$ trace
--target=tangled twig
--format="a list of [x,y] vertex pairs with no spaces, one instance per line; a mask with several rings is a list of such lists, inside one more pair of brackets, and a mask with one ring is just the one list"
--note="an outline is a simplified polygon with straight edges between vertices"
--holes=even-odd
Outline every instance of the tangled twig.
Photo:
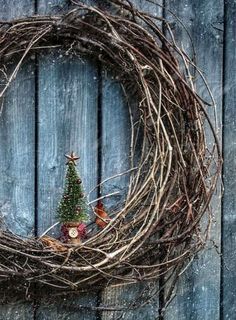
[[[36,283],[43,288],[49,286],[58,293],[88,291],[88,287],[102,288],[108,284],[132,283],[163,278],[162,283],[169,283],[166,301],[170,299],[173,288],[179,275],[188,262],[204,245],[208,236],[211,220],[210,201],[214,192],[221,167],[221,157],[216,133],[207,112],[208,105],[197,94],[191,77],[190,68],[197,69],[184,51],[177,46],[168,21],[137,10],[128,0],[111,0],[112,10],[88,6],[78,2],[72,10],[65,14],[52,16],[35,16],[7,22],[0,22],[0,62],[4,71],[4,86],[0,94],[2,98],[28,54],[36,51],[59,48],[76,56],[86,55],[100,60],[119,80],[123,88],[130,111],[132,126],[130,183],[125,203],[105,229],[91,236],[82,244],[61,252],[45,247],[40,238],[24,239],[6,231],[0,231],[0,254],[3,258],[0,265],[0,283],[6,283],[13,278],[17,278],[20,290],[30,290],[30,283]],[[204,212],[209,219],[204,229],[199,226]],[[8,61],[16,61],[14,70],[10,74],[7,67]],[[207,144],[204,130],[211,132],[211,144]],[[165,29],[165,33],[159,28],[160,21]],[[138,99],[134,109],[133,96]],[[137,154],[141,144],[141,154]]]

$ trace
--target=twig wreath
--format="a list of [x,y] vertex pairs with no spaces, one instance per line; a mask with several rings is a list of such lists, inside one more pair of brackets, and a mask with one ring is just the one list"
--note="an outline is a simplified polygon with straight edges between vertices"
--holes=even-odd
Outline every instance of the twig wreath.
[[[0,266],[0,280],[2,284],[12,279],[17,279],[18,289],[29,292],[37,284],[41,289],[51,287],[50,292],[62,293],[87,291],[91,288],[102,288],[108,285],[162,279],[162,289],[165,284],[169,283],[165,296],[168,303],[179,275],[194,256],[206,243],[212,219],[211,214],[210,203],[221,168],[221,157],[216,133],[207,112],[208,104],[197,95],[190,72],[191,67],[203,78],[201,73],[183,50],[178,47],[168,21],[137,10],[129,0],[110,0],[111,9],[85,5],[80,2],[73,2],[74,6],[68,13],[54,16],[36,16],[0,23],[0,61],[2,73],[5,77],[5,84],[0,94],[1,99],[29,53],[54,48],[59,48],[76,56],[86,55],[98,59],[119,78],[127,99],[128,107],[132,98],[131,88],[138,100],[136,106],[139,116],[132,125],[130,182],[126,199],[122,208],[104,229],[91,236],[84,243],[74,246],[70,246],[64,251],[57,251],[46,247],[41,240],[36,238],[26,239],[13,234],[9,231],[0,231],[0,254],[5,257]],[[6,66],[9,61],[16,61],[14,71],[8,74]],[[141,147],[141,154],[137,161],[136,156],[137,140]],[[201,219],[205,213],[207,222],[204,228],[200,226]],[[211,142],[206,141],[206,130]],[[210,97],[211,95],[206,82],[204,82]]]

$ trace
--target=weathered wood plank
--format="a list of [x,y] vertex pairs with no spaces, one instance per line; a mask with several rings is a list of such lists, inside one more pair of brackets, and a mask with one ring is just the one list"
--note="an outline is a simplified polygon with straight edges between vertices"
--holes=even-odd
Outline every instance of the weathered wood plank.
[[[105,72],[103,76],[102,93],[102,169],[101,180],[105,180],[107,178],[126,171],[130,167],[129,158],[130,133],[129,111],[125,102],[120,85],[116,80],[109,78]],[[119,194],[105,201],[106,209],[110,212],[116,209],[118,203],[123,203],[129,181],[129,176],[125,175],[111,180],[104,184],[101,189],[102,196],[103,195],[115,192],[119,192]],[[123,305],[127,303],[125,293],[132,294],[132,286],[129,286],[128,292],[120,286],[114,289],[108,287],[102,294],[101,303],[107,305]],[[115,312],[108,312],[106,311],[102,313],[102,319],[112,319],[117,317],[121,313]]]
[[96,110],[97,106],[97,72],[96,68],[93,64],[86,61],[82,62],[75,58],[66,58],[57,53],[48,55],[39,58],[39,98],[38,117],[39,121],[38,144],[38,228],[39,234],[45,230],[57,220],[55,215],[59,200],[63,192],[64,178],[66,169],[65,164],[66,160],[64,154],[74,150],[80,157],[78,167],[86,193],[97,184],[97,114]]
[[[203,70],[215,97],[217,105],[218,124],[221,124],[222,116],[222,79],[223,43],[222,39],[223,33],[223,0],[211,0],[195,1],[189,0],[179,1],[175,0],[173,1],[167,1],[167,8],[170,9],[179,16],[186,26],[192,38],[196,52],[198,66]],[[219,312],[220,298],[220,257],[212,246],[212,242],[209,248],[198,256],[186,272],[182,275],[177,292],[177,296],[170,305],[165,316],[166,320],[178,319],[180,320],[195,319],[213,319],[217,320],[220,316]],[[211,238],[220,248],[221,234],[221,218],[220,195],[220,187],[215,195],[213,202],[213,209],[214,221],[211,234]],[[179,45],[187,49],[188,53],[192,55],[190,41],[185,32],[180,30],[177,26],[175,31]],[[206,98],[207,94],[204,87],[198,80],[197,84],[200,95]],[[213,138],[208,134],[208,141]],[[219,128],[219,137],[221,134],[221,128]]]
[[[63,191],[64,178],[65,172],[65,161],[64,154],[73,151],[81,157],[78,166],[85,190],[87,192],[97,185],[97,114],[98,80],[97,67],[93,63],[86,60],[66,56],[61,52],[56,52],[43,56],[39,56],[38,77],[38,93],[39,97],[38,106],[38,117],[39,121],[38,132],[38,233],[40,234],[56,221],[55,215],[58,203]],[[66,297],[65,299],[59,299],[47,305],[40,305],[36,312],[36,319],[95,319],[95,312],[77,310],[78,304],[87,305],[96,305],[97,298],[95,293],[89,295],[82,295],[77,298]],[[61,1],[54,1],[50,3],[48,1],[38,0],[38,13],[49,13],[54,12],[58,7],[62,7],[67,2]]]
[[236,118],[235,108],[236,104],[236,80],[235,76],[236,72],[236,18],[236,2],[227,0],[225,3],[225,47],[224,92],[224,129],[223,133],[224,157],[224,186],[225,188],[223,206],[223,235],[222,233],[223,251],[222,280],[222,319],[229,320],[235,318],[236,310],[236,302],[235,304],[236,290],[235,284],[236,282],[236,276],[235,272],[236,264],[235,252],[236,244],[236,214],[235,210],[236,192],[236,187],[235,183],[236,179],[236,146],[235,142],[236,132],[236,128],[235,124]]
[[[26,63],[19,72],[16,79],[9,89],[4,100],[3,109],[0,119],[0,174],[1,178],[0,189],[0,214],[4,219],[8,228],[21,235],[30,235],[34,234],[34,174],[35,126],[34,121],[35,99],[35,86],[34,63]],[[34,3],[30,0],[22,0],[19,6],[19,1],[11,0],[13,1],[0,0],[0,16],[1,20],[9,20],[13,18],[20,17],[34,13]],[[0,319],[4,320],[17,319],[33,319],[33,305],[27,302],[2,305],[0,307]]]
[[[120,85],[118,80],[112,79],[104,73],[103,77],[102,94],[102,176],[102,180],[123,172],[130,168],[130,161],[129,157],[130,147],[131,129],[129,115],[129,111]],[[129,303],[134,303],[137,298],[142,292],[143,288],[142,284],[126,285],[113,288],[109,287],[104,290],[101,297],[101,303],[104,305],[123,306]],[[114,192],[119,192],[119,194],[106,201],[107,211],[112,211],[117,207],[117,203],[124,201],[129,182],[129,176],[127,175],[110,180],[102,186],[102,195],[108,194]],[[106,311],[102,312],[102,319],[106,320],[115,319],[122,317],[122,319],[153,319],[158,312],[158,299],[156,299],[144,307],[126,312],[120,312],[116,311],[110,312]],[[147,12],[160,15],[161,13],[160,7],[142,0],[137,0],[132,2],[140,9]]]

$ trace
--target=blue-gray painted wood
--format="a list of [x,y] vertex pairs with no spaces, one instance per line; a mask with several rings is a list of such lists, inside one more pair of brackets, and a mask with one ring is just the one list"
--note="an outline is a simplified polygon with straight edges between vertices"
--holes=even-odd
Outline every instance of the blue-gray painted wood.
[[[131,167],[130,156],[131,125],[128,106],[124,96],[123,91],[118,80],[112,79],[104,72],[103,76],[102,95],[102,180],[120,173],[127,171]],[[106,288],[103,292],[101,301],[103,305],[122,306],[134,302],[141,294],[144,287],[140,284],[132,284],[130,285],[124,285]],[[129,179],[129,175],[125,175],[108,181],[103,185],[101,190],[103,195],[115,192],[120,193],[105,201],[108,211],[113,213],[117,208],[117,203],[122,204],[128,191]],[[115,311],[104,311],[101,318],[104,320],[116,319],[120,317],[123,319],[153,319],[158,313],[158,297],[144,307],[133,310],[123,312]],[[147,12],[151,12],[160,16],[161,12],[160,7],[141,0],[137,0],[132,2],[140,9]]]
[[[38,169],[38,234],[42,233],[51,225],[56,221],[56,210],[63,191],[64,179],[66,167],[64,154],[73,150],[80,156],[80,160],[78,164],[78,169],[83,182],[86,193],[96,186],[97,182],[97,80],[97,72],[95,67],[86,61],[83,63],[78,60],[61,58],[59,53],[39,58],[39,98],[38,113],[39,119],[38,154],[39,158]],[[83,298],[73,298],[73,300],[58,301],[51,305],[40,307],[37,311],[37,319],[52,319],[53,316],[59,319],[77,319],[79,314],[81,319],[87,319],[85,312],[78,312],[75,307],[76,302],[81,304],[86,303],[96,302],[96,296],[92,295],[87,299]],[[89,319],[94,319],[91,312]],[[56,235],[53,231],[51,235]],[[71,308],[67,306],[71,304]]]
[[[34,123],[35,89],[34,62],[23,65],[15,80],[7,92],[4,100],[3,109],[0,119],[0,175],[1,179],[0,188],[0,216],[3,216],[5,222],[8,228],[21,235],[34,235],[34,157],[35,144]],[[1,20],[7,20],[18,17],[33,14],[34,12],[34,3],[30,0],[22,0],[20,6],[18,1],[1,0],[0,4],[0,16]],[[26,302],[24,303],[19,303],[0,305],[0,320],[22,319],[25,320],[33,319],[33,304]]]
[[[3,216],[8,228],[17,233],[23,235],[34,235],[34,174],[35,128],[34,122],[35,116],[35,74],[34,57],[33,54],[21,68],[16,78],[12,83],[8,90],[3,100],[2,112],[0,115],[0,172],[1,176],[0,193],[0,215]],[[1,20],[8,20],[12,18],[20,17],[34,13],[34,8],[31,1],[24,0],[20,8],[16,8],[18,1],[7,2],[9,1],[1,1],[1,7],[0,16]],[[12,71],[13,64],[7,64],[8,72]]]
[[223,234],[222,232],[223,250],[222,279],[222,320],[228,320],[235,319],[236,311],[236,271],[236,259],[235,255],[236,241],[236,174],[236,118],[236,41],[236,1],[225,1],[225,58],[224,81],[224,135],[223,139],[224,153],[224,189],[225,187],[223,206]]
[[[179,16],[186,26],[193,40],[197,58],[197,64],[204,73],[213,92],[217,105],[217,110],[219,129],[219,137],[221,140],[222,106],[222,83],[223,49],[223,0],[213,0],[193,1],[189,0],[179,1],[168,0],[166,6]],[[208,249],[200,254],[196,258],[193,263],[181,277],[178,287],[177,296],[170,305],[165,316],[165,320],[203,320],[220,319],[220,256],[213,247],[211,242]],[[210,239],[213,240],[220,250],[221,234],[221,215],[220,184],[213,200],[213,222],[211,235]],[[192,55],[192,49],[190,41],[184,31],[175,24],[175,31],[179,44],[186,48],[189,54]],[[208,97],[205,87],[200,81],[198,76],[197,83],[198,93],[204,98]],[[213,138],[208,134],[208,142]],[[210,113],[213,121],[213,112]]]
[[[39,55],[38,76],[38,195],[38,235],[43,232],[56,221],[56,212],[60,198],[63,192],[64,179],[66,170],[64,154],[73,151],[81,157],[77,167],[80,173],[86,194],[96,186],[98,173],[97,164],[98,160],[97,135],[98,75],[96,64],[85,60],[67,56],[62,52],[55,52],[47,55]],[[97,302],[97,294],[83,295],[76,297],[57,298],[55,302],[41,305],[36,310],[36,320],[57,319],[95,319],[95,312],[77,310],[78,304],[95,306]],[[62,8],[65,2],[61,1],[50,2],[41,0],[38,3],[38,13],[50,13]]]
[[[90,190],[97,182],[97,117],[97,71],[94,64],[61,57],[59,52],[39,59],[39,94],[38,127],[39,131],[38,160],[38,230],[39,234],[54,222],[56,205],[62,191],[64,163],[63,154],[73,149],[79,153],[82,158],[78,167],[84,180],[86,191]],[[222,304],[221,317],[219,316],[220,296],[220,258],[213,249],[203,252],[183,276],[177,292],[177,297],[171,304],[166,313],[165,320],[192,320],[209,319],[234,320],[236,308],[235,297],[235,235],[234,190],[235,178],[235,118],[234,107],[236,103],[235,84],[235,47],[235,21],[236,7],[234,1],[226,1],[225,60],[224,159],[224,181],[225,185],[223,225]],[[35,122],[35,96],[34,69],[33,65],[28,64],[23,67],[14,83],[8,91],[0,124],[0,210],[5,220],[15,232],[26,235],[34,234],[34,194]],[[221,123],[222,69],[222,42],[223,0],[204,0],[200,1],[188,0],[166,0],[167,5],[183,19],[191,33],[196,48],[199,66],[204,70],[217,101],[219,123]],[[127,167],[129,145],[127,131],[129,123],[120,88],[116,80],[103,78],[103,104],[102,176],[106,177]],[[56,300],[54,304],[39,306],[34,316],[33,306],[29,302],[0,306],[0,320],[11,319],[60,319],[95,319],[94,312],[79,312],[76,307],[79,303],[96,305],[96,295],[79,299]],[[0,14],[1,19],[33,14],[34,10],[34,0],[15,1],[0,0],[1,7]],[[134,298],[140,287],[126,286],[106,290],[102,295],[102,302],[109,304],[120,304]],[[58,0],[39,0],[38,9],[39,13],[54,12],[67,8],[68,3]],[[220,246],[220,224],[221,214],[219,204],[218,193],[214,203],[214,223],[211,238]],[[125,319],[152,319],[158,305],[125,314]],[[106,185],[102,190],[103,194],[118,190],[122,193],[127,182],[124,177]],[[144,0],[134,1],[145,10],[155,13],[154,6]],[[177,37],[182,44],[190,49],[186,34],[177,28]],[[110,312],[102,312],[102,319],[113,319],[119,314]],[[126,135],[118,137],[121,131],[115,122],[126,130]],[[119,197],[105,203],[114,207]],[[114,114],[108,111],[114,106],[118,108]],[[112,143],[114,137],[115,147]]]
[[[130,168],[129,154],[131,133],[128,108],[126,104],[120,84],[117,80],[110,78],[104,70],[103,78],[102,93],[102,170],[101,181],[126,171]],[[105,200],[106,209],[110,215],[118,209],[117,204],[123,205],[129,182],[129,175],[124,175],[111,180],[102,185],[101,192],[102,195],[118,192],[120,193]],[[128,302],[128,297],[125,293],[132,297],[134,293],[133,286],[129,286],[128,292],[120,286],[115,288],[109,287],[102,292],[102,304],[107,305],[121,305]],[[102,319],[114,319],[121,314],[118,312],[110,312],[104,311],[102,314]],[[132,312],[128,314],[129,318],[132,316]],[[125,314],[125,319],[127,319],[127,314]]]
[[57,221],[56,212],[60,198],[63,192],[64,181],[66,168],[66,159],[63,155],[73,150],[80,156],[77,166],[80,175],[83,181],[83,184],[86,194],[97,185],[97,76],[97,70],[95,65],[85,60],[82,63],[78,58],[66,57],[59,53],[55,53],[49,55],[39,56],[39,87],[38,91],[39,95],[38,116],[38,162],[38,233],[39,235]]

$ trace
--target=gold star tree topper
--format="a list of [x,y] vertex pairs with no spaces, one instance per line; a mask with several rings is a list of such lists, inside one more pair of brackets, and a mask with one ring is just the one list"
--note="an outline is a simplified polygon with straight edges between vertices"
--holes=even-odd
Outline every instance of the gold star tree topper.
[[76,161],[80,159],[80,157],[76,156],[74,152],[72,150],[71,154],[68,154],[64,156],[68,159],[68,160],[66,164],[69,165],[67,164],[74,163],[72,164],[76,166]]

